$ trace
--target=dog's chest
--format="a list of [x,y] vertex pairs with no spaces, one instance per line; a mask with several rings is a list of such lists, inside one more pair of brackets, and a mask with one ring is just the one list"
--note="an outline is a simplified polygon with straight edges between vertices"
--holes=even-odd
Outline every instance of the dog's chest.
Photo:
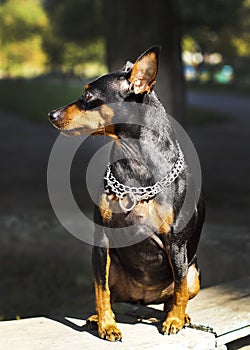
[[166,251],[159,245],[155,242],[153,238],[149,238],[144,241],[133,245],[121,248],[115,249],[112,255],[113,255],[114,261],[111,256],[111,261],[123,267],[126,272],[130,277],[146,286],[152,286],[157,285],[160,283],[165,283],[171,276],[171,269],[169,265],[168,257]]
[[[172,223],[173,225],[174,217],[173,210],[171,206],[165,206],[160,204],[154,199],[147,201],[138,202],[132,210],[127,212],[122,209],[117,198],[113,195],[109,195],[105,193],[101,196],[100,203],[100,211],[103,222],[105,226],[112,227],[128,227],[135,224],[140,225],[147,225],[152,228],[153,231],[162,234],[167,234],[170,230]],[[124,198],[123,202],[124,208],[128,204]]]

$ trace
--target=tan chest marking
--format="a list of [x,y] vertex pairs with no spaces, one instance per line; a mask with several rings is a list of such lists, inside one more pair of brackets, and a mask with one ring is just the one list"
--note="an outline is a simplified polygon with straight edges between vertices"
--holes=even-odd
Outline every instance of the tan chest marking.
[[105,222],[110,221],[112,218],[112,214],[113,212],[111,208],[111,203],[112,199],[114,196],[112,195],[108,196],[107,194],[103,194],[101,197],[100,202],[100,212],[102,217]]
[[[140,219],[145,218],[151,222],[155,228],[159,233],[166,234],[169,232],[174,220],[173,210],[160,205],[153,199],[147,202],[145,201],[138,203],[133,210],[133,214],[134,214]],[[107,222],[111,220],[113,213],[121,212],[118,201],[115,195],[111,195],[103,194],[100,200],[100,210],[102,218]]]
[[174,220],[174,215],[173,210],[165,207],[157,203],[155,199],[153,199],[148,202],[145,201],[143,202],[138,203],[134,210],[139,216],[147,218],[154,226],[155,228],[159,233],[166,234],[169,232]]

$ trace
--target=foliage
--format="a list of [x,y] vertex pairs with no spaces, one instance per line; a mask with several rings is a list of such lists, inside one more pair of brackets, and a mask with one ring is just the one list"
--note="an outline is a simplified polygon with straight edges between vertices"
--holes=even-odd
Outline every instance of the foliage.
[[[47,1],[43,0],[7,0],[0,2],[0,43],[1,47],[0,58],[0,77],[35,76],[50,70],[69,72],[74,68],[73,73],[86,76],[103,74],[105,70],[105,52],[104,41],[101,35],[96,34],[92,36],[89,30],[93,33],[97,24],[95,17],[100,22],[100,1],[78,0],[70,0],[62,2],[54,0]],[[89,70],[89,61],[93,61],[93,64]],[[76,11],[77,8],[81,8],[84,12],[80,11]],[[82,15],[85,11],[88,15]],[[95,13],[99,13],[99,18]]]
[[242,13],[241,19],[242,27],[242,32],[238,33],[232,35],[232,41],[234,46],[236,47],[237,55],[241,57],[249,57],[250,55],[250,0],[245,0],[244,3],[244,7]]
[[217,51],[228,57],[235,57],[239,52],[239,45],[244,46],[250,46],[250,41],[248,40],[247,30],[245,22],[250,19],[249,8],[249,0],[212,0],[208,1],[202,0],[198,1],[194,0],[180,0],[181,4],[183,23],[183,32],[193,38],[196,43],[198,44],[201,51],[209,53]]
[[84,69],[84,65],[80,65],[83,61],[87,62],[92,61],[97,62],[102,65],[100,72],[96,72],[96,74],[103,72],[103,66],[105,58],[105,51],[103,33],[101,26],[102,21],[101,0],[66,0],[62,2],[57,0],[44,0],[44,6],[49,19],[50,27],[44,39],[44,46],[50,61],[51,68],[62,68],[64,71],[77,65],[76,71]]
[[[131,3],[127,1],[120,3],[110,1],[113,6],[106,6],[109,2],[102,0],[2,0],[0,4],[0,76],[35,76],[50,70],[69,72],[79,75],[86,76],[102,74],[106,69],[107,35],[109,31],[109,45],[113,37],[123,37],[124,46],[131,46],[131,50],[140,49],[134,38],[135,29],[139,22],[138,12],[141,5],[139,2],[133,5],[133,14],[131,10]],[[226,58],[234,62],[237,57],[250,57],[250,0],[199,0],[179,0],[182,23],[182,32],[185,39],[183,44],[185,49],[193,52],[200,50],[206,53],[219,52]],[[144,2],[139,15],[145,19],[141,32],[142,39],[138,45],[144,46],[152,33],[156,33],[157,37],[160,30],[155,18],[155,14],[160,4],[150,4],[150,21],[146,20],[148,16],[146,3]],[[119,13],[125,11],[131,16],[124,17],[124,21],[117,20]],[[162,16],[161,21],[167,20],[167,13],[161,12]],[[163,40],[169,44],[170,40],[169,37]],[[168,30],[164,26],[164,32],[170,35]],[[129,33],[126,38],[120,32]],[[116,50],[114,55],[118,56]],[[133,25],[128,26],[132,21]],[[126,56],[121,53],[121,57]],[[119,35],[115,33],[119,31]]]
[[105,57],[105,44],[103,39],[99,39],[83,47],[83,48],[79,45],[77,43],[71,42],[65,44],[65,49],[63,57],[63,65],[62,69],[66,72],[73,72],[77,76],[89,78],[93,77],[98,76],[106,72]]
[[41,6],[41,0],[8,0],[0,5],[0,43],[1,47],[0,58],[0,74],[1,71],[10,76],[31,74],[32,75],[41,73],[44,69],[46,62],[46,56],[42,49],[42,33],[47,24],[47,17]]
[[[65,73],[72,73],[79,76],[91,77],[96,76],[102,74],[106,71],[105,60],[105,49],[104,40],[102,39],[95,40],[89,44],[81,45],[74,41],[66,41],[59,37],[58,38],[53,34],[53,30],[49,29],[48,28],[43,38],[42,46],[48,58],[48,63],[50,70],[55,71],[61,71]],[[87,69],[89,65],[91,61],[91,69]]]
[[97,38],[101,38],[102,34],[100,28],[101,27],[102,15],[101,9],[102,1],[100,0],[66,0],[62,1],[54,0],[45,0],[44,5],[51,22],[54,33],[58,36],[63,38],[67,41],[72,40],[82,45],[91,42]]
[[182,39],[182,51],[186,51],[193,52],[193,53],[198,51],[199,47],[198,43],[194,40],[194,38],[189,35],[184,35]]
[[41,1],[37,0],[8,0],[1,5],[0,8],[1,21],[0,23],[1,43],[4,44],[11,42],[21,41],[30,38],[32,35],[40,33],[47,23],[47,19],[45,14],[41,6]]

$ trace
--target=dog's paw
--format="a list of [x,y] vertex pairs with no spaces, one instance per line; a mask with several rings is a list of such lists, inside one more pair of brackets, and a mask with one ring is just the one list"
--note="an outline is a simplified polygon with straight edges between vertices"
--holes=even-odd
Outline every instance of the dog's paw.
[[185,313],[184,317],[179,317],[175,315],[172,315],[171,312],[168,315],[168,316],[164,322],[163,321],[162,333],[165,334],[169,335],[170,334],[174,334],[178,333],[181,329],[183,329],[185,325],[189,325],[190,323],[190,319],[188,315],[186,314]]
[[98,315],[92,315],[87,319],[86,323],[89,329],[92,330],[97,330],[98,328],[98,333],[101,338],[110,341],[119,341],[122,339],[122,335],[120,331],[117,327],[114,320],[114,323],[109,323],[105,324],[104,322],[99,322]]
[[109,325],[101,326],[99,325],[98,329],[98,333],[101,338],[106,340],[114,342],[115,341],[120,341],[122,340],[122,336],[121,331],[117,328],[116,324],[107,324]]
[[162,332],[163,334],[167,334],[167,335],[171,334],[175,334],[179,332],[184,326],[184,322],[178,318],[168,317],[163,323]]

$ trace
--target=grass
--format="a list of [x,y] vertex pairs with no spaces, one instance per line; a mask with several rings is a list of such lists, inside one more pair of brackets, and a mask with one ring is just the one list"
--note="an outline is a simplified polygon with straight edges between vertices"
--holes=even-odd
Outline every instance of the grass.
[[[48,112],[58,107],[76,99],[81,95],[85,83],[75,80],[73,81],[49,79],[39,80],[25,80],[21,79],[17,80],[13,79],[9,80],[0,80],[0,108],[6,110],[4,111],[15,113],[23,117],[39,121],[47,121],[47,116]],[[187,109],[187,125],[197,125],[199,126],[204,124],[224,121],[226,117],[218,113],[212,112],[197,108],[189,107]]]
[[66,103],[76,99],[81,95],[84,84],[73,82],[75,83],[69,82],[43,81],[21,80],[0,80],[0,108],[10,112],[13,112],[24,117],[33,119],[34,120],[42,121],[47,120],[47,116],[48,112]]

